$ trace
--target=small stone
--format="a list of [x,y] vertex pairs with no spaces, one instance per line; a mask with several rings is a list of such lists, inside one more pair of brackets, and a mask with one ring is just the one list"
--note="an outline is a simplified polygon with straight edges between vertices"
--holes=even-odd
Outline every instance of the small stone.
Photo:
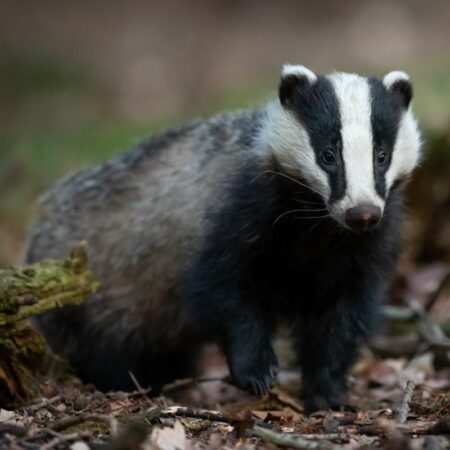
[[13,420],[15,417],[15,413],[12,411],[7,410],[3,409],[0,409],[0,423],[3,422],[5,422]]
[[90,450],[90,447],[85,443],[81,441],[73,443],[70,447],[70,450]]
[[61,403],[55,407],[59,412],[64,412],[67,408],[65,404],[63,403]]

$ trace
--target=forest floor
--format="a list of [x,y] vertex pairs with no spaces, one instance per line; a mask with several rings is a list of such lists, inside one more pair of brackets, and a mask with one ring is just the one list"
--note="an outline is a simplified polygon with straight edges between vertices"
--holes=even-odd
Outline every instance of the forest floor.
[[434,369],[432,350],[428,349],[412,358],[379,358],[368,349],[352,372],[349,402],[356,407],[354,412],[318,412],[308,417],[303,414],[302,402],[297,395],[299,384],[299,371],[283,366],[278,376],[278,383],[269,394],[261,398],[253,397],[228,384],[223,376],[227,372],[220,358],[211,351],[208,379],[182,381],[166,386],[162,396],[152,399],[150,391],[139,386],[131,393],[115,392],[104,394],[75,380],[61,386],[49,384],[43,387],[43,396],[25,406],[0,410],[0,448],[23,449],[159,449],[163,450],[237,448],[245,449],[282,447],[325,450],[382,448],[389,449],[431,449],[448,448],[450,444],[450,369]]
[[202,378],[181,380],[165,386],[160,397],[153,397],[150,389],[144,389],[132,375],[137,390],[128,393],[120,392],[102,393],[90,385],[82,385],[75,377],[63,384],[45,383],[41,386],[41,396],[27,403],[0,410],[0,449],[63,449],[84,450],[93,449],[154,450],[239,448],[248,450],[284,447],[313,450],[374,449],[406,450],[411,449],[433,450],[450,447],[450,388],[449,339],[444,335],[445,323],[437,324],[448,317],[450,269],[444,264],[432,264],[418,270],[410,270],[398,276],[391,292],[393,302],[385,312],[388,319],[383,333],[364,351],[351,372],[349,402],[355,409],[337,412],[323,411],[305,417],[300,391],[301,381],[300,372],[295,365],[290,340],[282,335],[276,339],[275,348],[280,360],[280,368],[275,385],[265,397],[254,397],[234,387],[227,378],[227,369],[222,357],[214,347],[206,348],[201,367]]

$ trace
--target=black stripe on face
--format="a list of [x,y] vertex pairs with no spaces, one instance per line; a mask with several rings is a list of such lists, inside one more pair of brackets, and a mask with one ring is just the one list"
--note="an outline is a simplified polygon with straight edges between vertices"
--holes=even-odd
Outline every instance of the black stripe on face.
[[[328,175],[331,193],[330,198],[330,203],[338,200],[344,196],[346,188],[345,169],[342,154],[341,122],[339,106],[339,102],[332,84],[325,76],[318,76],[317,82],[310,86],[303,84],[294,89],[289,100],[289,108],[303,125],[308,133],[310,141],[315,153],[317,163]],[[330,152],[334,155],[335,163],[330,165],[325,162],[325,152]]]
[[[374,177],[376,190],[379,195],[384,198],[386,194],[386,190],[385,175],[391,163],[400,120],[403,110],[402,102],[400,96],[388,91],[383,84],[381,80],[373,77],[368,79],[371,93],[371,121],[373,137],[374,173]],[[380,164],[379,155],[384,152],[387,158],[384,164]]]

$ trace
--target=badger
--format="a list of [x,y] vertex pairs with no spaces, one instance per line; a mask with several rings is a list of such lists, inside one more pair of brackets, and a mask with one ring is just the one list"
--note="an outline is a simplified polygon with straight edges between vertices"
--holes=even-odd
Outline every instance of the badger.
[[276,331],[282,325],[290,330],[301,370],[305,412],[346,406],[347,374],[361,347],[376,330],[387,289],[401,247],[404,212],[402,190],[420,157],[421,137],[411,109],[412,85],[409,76],[401,71],[390,72],[381,79],[337,72],[321,76],[300,65],[284,65],[277,97],[260,110],[223,114],[154,135],[127,152],[63,179],[41,197],[37,216],[29,234],[24,261],[31,263],[47,257],[63,257],[81,240],[87,240],[90,269],[100,277],[102,288],[81,305],[61,308],[41,315],[35,322],[55,351],[68,359],[82,380],[93,383],[101,390],[132,389],[131,371],[142,384],[157,390],[167,381],[194,374],[200,350],[206,342],[215,342],[224,353],[234,384],[258,396],[269,391],[277,370],[277,359],[271,343]]

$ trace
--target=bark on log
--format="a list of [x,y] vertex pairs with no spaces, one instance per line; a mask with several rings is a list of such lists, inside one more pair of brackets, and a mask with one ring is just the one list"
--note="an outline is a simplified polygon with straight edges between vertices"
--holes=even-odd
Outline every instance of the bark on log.
[[87,258],[84,243],[80,243],[65,261],[47,260],[27,266],[13,267],[0,271],[0,405],[27,401],[39,393],[40,384],[51,367],[56,375],[65,366],[64,362],[51,353],[43,337],[29,326],[28,318],[53,308],[82,303],[87,295],[98,289],[99,283],[93,274],[86,269]]

